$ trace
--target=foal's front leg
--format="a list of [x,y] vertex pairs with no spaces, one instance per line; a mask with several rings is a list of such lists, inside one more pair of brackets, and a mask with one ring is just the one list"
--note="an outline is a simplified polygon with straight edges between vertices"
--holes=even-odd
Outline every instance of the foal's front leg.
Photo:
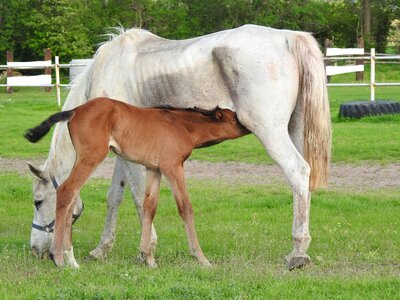
[[206,266],[211,266],[211,265],[204,255],[198,241],[197,234],[195,229],[194,218],[194,214],[193,210],[186,187],[183,166],[179,165],[172,168],[169,167],[162,170],[163,173],[167,178],[170,183],[175,199],[178,209],[180,215],[184,221],[186,233],[189,245],[189,250],[192,255],[197,258],[201,265]]
[[[82,186],[90,176],[93,171],[105,157],[108,151],[106,147],[103,151],[99,151],[98,155],[82,154],[80,159],[78,159],[69,176],[66,180],[57,190],[57,194],[56,213],[54,234],[53,238],[51,254],[50,257],[58,268],[64,265],[63,254],[64,250],[71,251],[72,243],[72,236],[66,237],[66,233],[71,234],[71,222],[67,221],[68,214],[72,208],[75,200],[79,193],[80,189]],[[71,248],[68,249],[64,248],[67,246]],[[67,238],[68,240],[68,244],[66,244]],[[69,226],[68,230],[65,228]]]
[[66,259],[66,264],[75,269],[79,268],[79,264],[77,263],[75,258],[74,255],[72,243],[72,224],[73,222],[72,217],[73,213],[76,203],[76,197],[69,210],[66,218],[65,237],[64,252],[64,256]]
[[71,233],[71,228],[67,228],[70,222],[67,221],[68,215],[73,206],[75,197],[77,196],[79,189],[70,184],[71,180],[71,176],[58,188],[57,193],[56,213],[55,222],[54,233],[51,250],[50,257],[58,268],[64,265],[64,260],[63,256],[65,248],[63,247],[68,246],[66,242],[68,239],[70,247],[72,244],[69,236]]
[[151,242],[152,227],[152,223],[156,212],[158,201],[161,177],[161,172],[157,169],[158,170],[151,169],[147,169],[147,180],[145,193],[145,197],[143,203],[143,220],[141,238],[140,247],[140,251],[141,259],[150,267],[156,267],[155,259],[153,253],[153,246]]

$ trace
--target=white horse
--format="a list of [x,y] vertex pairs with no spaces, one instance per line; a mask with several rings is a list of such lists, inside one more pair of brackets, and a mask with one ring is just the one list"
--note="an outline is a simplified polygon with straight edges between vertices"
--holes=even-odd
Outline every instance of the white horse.
[[[311,240],[309,229],[310,191],[326,186],[331,147],[331,123],[323,58],[316,40],[308,33],[274,29],[252,25],[246,25],[241,27],[187,40],[174,41],[161,38],[145,30],[132,29],[122,33],[100,47],[93,62],[75,82],[62,110],[69,110],[95,97],[108,97],[122,100],[141,107],[168,105],[175,107],[196,107],[211,109],[217,106],[235,110],[241,123],[257,136],[269,154],[282,169],[292,189],[294,210],[292,232],[294,247],[291,253],[285,257],[290,269],[303,266],[310,260],[306,253]],[[67,177],[75,161],[75,152],[71,143],[67,128],[63,123],[55,128],[48,158],[42,170],[30,165],[30,169],[38,178],[33,187],[34,198],[36,206],[33,223],[38,225],[32,229],[31,246],[34,253],[42,257],[50,247],[52,235],[51,231],[55,210],[55,187]],[[142,221],[142,202],[145,181],[143,167],[117,159],[113,177],[107,200],[107,219],[100,243],[90,254],[97,258],[104,257],[114,240],[117,210],[121,201],[125,183],[131,188],[140,219]],[[77,266],[71,249],[65,249],[67,263]],[[78,216],[83,206],[79,198],[75,213]],[[153,228],[152,240],[155,247],[156,235]]]

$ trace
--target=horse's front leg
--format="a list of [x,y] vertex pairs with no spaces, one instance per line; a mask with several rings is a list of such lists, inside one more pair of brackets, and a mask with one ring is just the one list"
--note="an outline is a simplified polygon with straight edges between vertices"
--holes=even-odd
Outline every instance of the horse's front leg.
[[212,266],[204,255],[199,243],[197,235],[195,228],[194,218],[194,214],[193,210],[186,187],[184,175],[184,171],[182,165],[176,165],[178,166],[163,168],[162,171],[167,178],[170,183],[175,199],[178,209],[180,215],[184,222],[185,228],[186,233],[189,245],[189,250],[192,255],[197,258],[201,265],[206,266]]
[[102,259],[106,257],[107,253],[112,247],[114,243],[115,239],[115,235],[117,220],[118,209],[123,199],[124,190],[126,181],[125,173],[123,169],[123,161],[121,157],[117,157],[115,163],[114,171],[111,184],[107,196],[107,211],[106,220],[103,232],[99,243],[95,249],[90,252],[90,256],[95,259]]
[[161,178],[161,172],[158,170],[147,169],[147,181],[144,201],[143,202],[143,216],[142,231],[140,245],[140,255],[142,260],[150,267],[156,267],[156,264],[153,252],[153,248],[150,241],[152,227],[152,223],[156,212],[158,201]]

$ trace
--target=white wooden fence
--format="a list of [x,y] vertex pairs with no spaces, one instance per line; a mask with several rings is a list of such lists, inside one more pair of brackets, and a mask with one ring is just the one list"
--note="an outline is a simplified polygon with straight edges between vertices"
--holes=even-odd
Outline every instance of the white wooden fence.
[[55,70],[55,83],[53,83],[51,75],[18,76],[7,77],[7,84],[0,84],[0,86],[11,87],[55,87],[57,96],[57,102],[60,107],[61,103],[61,93],[60,91],[61,87],[69,87],[71,83],[65,84],[61,84],[60,79],[60,69],[63,68],[80,67],[88,65],[88,59],[85,63],[63,64],[59,64],[59,57],[55,56],[54,65],[50,60],[46,61],[18,62],[8,62],[7,65],[0,65],[0,69],[6,69],[10,68],[14,70],[20,69],[38,69],[51,68]]
[[[372,47],[369,56],[364,56],[364,48],[347,48],[343,49],[337,48],[327,48],[325,60],[366,60],[370,62],[370,83],[328,83],[327,86],[365,86],[370,87],[370,100],[375,102],[375,88],[378,86],[400,86],[400,82],[395,82],[377,83],[376,80],[376,72],[375,72],[377,60],[400,60],[400,55],[381,55],[377,56],[375,53],[375,49]],[[364,71],[364,65],[346,65],[342,66],[326,66],[326,72],[328,76],[352,72],[359,72]]]

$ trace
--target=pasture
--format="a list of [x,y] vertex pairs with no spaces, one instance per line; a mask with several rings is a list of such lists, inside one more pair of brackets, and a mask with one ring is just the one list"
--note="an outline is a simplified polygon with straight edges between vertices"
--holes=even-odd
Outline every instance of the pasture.
[[[26,172],[6,172],[1,169],[0,174],[0,252],[0,299],[160,299],[197,299],[312,298],[370,298],[395,299],[400,293],[400,219],[400,186],[377,188],[371,187],[331,188],[313,193],[310,223],[313,240],[309,250],[313,263],[303,269],[289,272],[282,259],[291,249],[292,200],[289,187],[281,182],[268,185],[230,180],[188,179],[188,188],[195,212],[196,226],[203,251],[213,265],[211,269],[204,269],[188,255],[185,232],[170,191],[163,181],[155,225],[159,238],[156,256],[159,268],[148,269],[136,260],[139,249],[140,229],[135,210],[127,193],[119,214],[116,244],[106,261],[87,261],[88,254],[98,243],[104,222],[106,206],[105,201],[109,180],[92,178],[82,191],[86,209],[74,228],[74,241],[76,257],[82,269],[57,271],[51,262],[37,260],[31,254],[29,248],[30,226],[33,214],[31,190],[32,177]],[[385,116],[352,121],[337,119],[339,103],[357,99],[366,99],[369,93],[367,88],[329,88],[334,133],[333,164],[338,165],[383,165],[388,168],[400,162],[400,116]],[[47,94],[37,89],[20,88],[12,95],[0,93],[0,157],[19,160],[45,159],[49,146],[50,134],[38,144],[30,144],[21,137],[24,131],[58,110],[54,93]],[[191,159],[215,162],[232,161],[259,164],[273,164],[253,135],[213,147],[196,150]],[[386,87],[377,89],[377,99],[399,99],[400,87]]]

